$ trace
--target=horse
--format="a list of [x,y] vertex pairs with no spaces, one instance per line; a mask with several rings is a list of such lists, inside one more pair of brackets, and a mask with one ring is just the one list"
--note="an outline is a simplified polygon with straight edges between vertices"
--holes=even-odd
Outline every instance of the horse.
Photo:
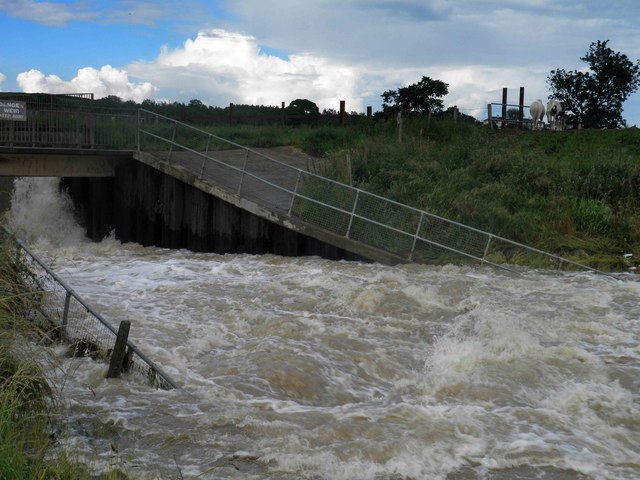
[[532,130],[541,129],[544,125],[544,120],[545,108],[543,102],[539,99],[531,103],[530,108],[530,114],[532,118],[531,125]]
[[547,119],[551,130],[564,130],[564,116],[565,112],[563,103],[555,98],[551,98],[547,104]]

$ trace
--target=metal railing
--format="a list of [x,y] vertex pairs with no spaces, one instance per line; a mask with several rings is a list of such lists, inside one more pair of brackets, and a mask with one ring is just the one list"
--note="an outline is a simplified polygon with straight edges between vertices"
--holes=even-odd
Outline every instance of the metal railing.
[[83,94],[74,95],[16,94],[0,94],[0,100],[13,100],[23,102],[26,106],[26,121],[0,120],[0,145],[18,148],[97,149],[104,150],[134,150],[136,145],[137,111],[118,108],[96,107],[91,100]]
[[[198,174],[200,180],[210,181],[236,195],[295,219],[390,254],[402,262],[433,263],[451,262],[462,257],[509,270],[510,265],[534,266],[545,269],[578,270],[605,273],[580,263],[411,207],[321,176],[279,161],[261,153],[189,125],[142,109],[139,113],[139,139],[138,150],[169,164],[178,164]],[[236,158],[220,160],[216,152],[224,149],[234,149],[240,153]]]
[[[16,248],[16,254],[13,260],[19,267],[21,293],[27,302],[29,319],[37,323],[54,338],[71,344],[71,354],[78,356],[89,356],[95,359],[109,359],[118,331],[89,305],[19,240],[14,237],[4,226],[0,226],[0,237],[13,242]],[[172,379],[147,357],[132,342],[127,341],[127,358],[125,371],[141,374],[155,387],[165,389],[181,388]]]

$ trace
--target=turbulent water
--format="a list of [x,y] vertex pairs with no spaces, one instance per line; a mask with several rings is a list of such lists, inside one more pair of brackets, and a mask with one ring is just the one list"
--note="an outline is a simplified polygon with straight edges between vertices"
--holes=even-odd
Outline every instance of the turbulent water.
[[105,380],[106,365],[87,359],[67,359],[55,348],[63,422],[68,428],[59,437],[98,471],[117,465],[133,478],[327,479],[635,479],[640,477],[640,284],[633,277],[619,280],[590,274],[562,274],[528,271],[521,275],[480,267],[395,266],[267,256],[200,254],[123,244],[108,238],[97,244],[88,242],[72,218],[68,201],[58,195],[53,180],[17,180],[8,223],[77,291],[115,326],[122,320],[132,320],[131,339],[185,389],[158,392],[136,378]]

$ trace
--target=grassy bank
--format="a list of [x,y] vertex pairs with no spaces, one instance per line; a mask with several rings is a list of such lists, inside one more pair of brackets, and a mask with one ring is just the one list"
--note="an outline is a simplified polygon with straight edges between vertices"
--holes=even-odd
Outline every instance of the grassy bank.
[[602,269],[618,271],[625,269],[623,253],[634,252],[640,257],[640,131],[636,129],[614,130],[548,131],[492,130],[487,127],[445,120],[408,119],[404,123],[402,143],[399,143],[396,122],[363,122],[359,126],[340,127],[235,127],[216,131],[217,135],[229,137],[238,143],[255,146],[296,145],[310,154],[326,158],[329,166],[326,172],[335,178],[374,193],[516,241]]

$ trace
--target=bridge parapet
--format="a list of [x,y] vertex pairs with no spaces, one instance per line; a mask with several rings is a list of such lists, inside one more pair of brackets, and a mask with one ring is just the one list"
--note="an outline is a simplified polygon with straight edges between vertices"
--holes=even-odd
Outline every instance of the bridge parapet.
[[12,101],[24,105],[25,114],[14,120],[0,118],[0,145],[4,147],[25,148],[24,147],[82,149],[118,149],[133,150],[136,146],[137,114],[136,110],[113,109],[99,108],[92,105],[90,99],[74,96],[61,96],[38,94],[0,94],[0,102]]

